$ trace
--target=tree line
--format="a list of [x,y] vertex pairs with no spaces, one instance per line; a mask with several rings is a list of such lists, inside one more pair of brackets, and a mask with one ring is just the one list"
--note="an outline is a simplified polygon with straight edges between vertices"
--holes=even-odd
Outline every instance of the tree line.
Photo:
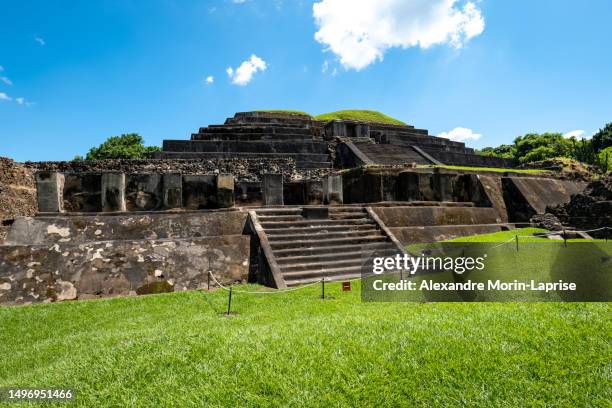
[[585,163],[597,165],[605,171],[612,170],[612,123],[608,123],[589,140],[583,139],[579,140],[575,137],[566,138],[563,134],[549,132],[540,134],[532,133],[517,137],[512,144],[505,144],[495,147],[486,147],[478,151],[480,155],[513,159],[516,165],[525,165],[535,162],[558,157],[564,157],[574,159]]

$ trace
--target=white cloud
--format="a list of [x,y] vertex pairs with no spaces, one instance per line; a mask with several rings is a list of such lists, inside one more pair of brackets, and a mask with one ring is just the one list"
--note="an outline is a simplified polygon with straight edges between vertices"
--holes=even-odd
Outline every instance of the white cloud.
[[23,105],[25,103],[25,99],[23,97],[19,97],[14,100],[20,105]]
[[585,131],[583,130],[574,130],[563,134],[563,137],[569,139],[569,138],[584,139],[590,139],[593,137],[591,136],[585,136]]
[[464,142],[468,140],[479,140],[482,136],[481,134],[475,133],[469,128],[457,127],[452,130],[447,132],[443,132],[438,135],[439,137],[446,138],[451,140],[460,142]]
[[6,93],[0,92],[0,101],[10,101],[13,99],[6,94]]
[[238,4],[242,4],[246,3],[247,0],[232,0],[233,3]]
[[206,85],[212,84],[214,81],[214,77],[212,76],[207,76],[204,81]]
[[46,43],[44,39],[40,37],[37,36],[33,39],[37,42],[42,46],[44,46]]
[[248,60],[242,62],[240,66],[235,69],[231,67],[226,68],[226,72],[230,78],[232,83],[237,85],[244,86],[248,84],[251,80],[254,74],[258,71],[264,71],[268,68],[266,62],[262,59],[253,54]]
[[12,81],[7,77],[3,76],[1,78],[0,76],[0,81],[8,85],[13,85]]
[[4,70],[3,66],[0,65],[0,72],[3,72]]
[[363,0],[359,1],[349,0],[322,0],[313,5],[313,13],[318,30],[315,34],[315,39],[339,57],[341,64],[348,69],[360,70],[378,60],[382,60],[385,52],[390,48],[397,47],[406,48],[418,46],[424,48],[439,44],[448,44],[453,47],[460,48],[469,40],[483,32],[485,23],[480,11],[473,2],[469,1],[460,8],[455,6],[458,0]]

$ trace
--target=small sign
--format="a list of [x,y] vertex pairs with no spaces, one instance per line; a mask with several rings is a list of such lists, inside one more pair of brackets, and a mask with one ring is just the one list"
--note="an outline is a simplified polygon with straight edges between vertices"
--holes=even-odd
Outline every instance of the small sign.
[[342,282],[342,291],[351,291],[351,282],[349,281],[345,281],[347,282]]

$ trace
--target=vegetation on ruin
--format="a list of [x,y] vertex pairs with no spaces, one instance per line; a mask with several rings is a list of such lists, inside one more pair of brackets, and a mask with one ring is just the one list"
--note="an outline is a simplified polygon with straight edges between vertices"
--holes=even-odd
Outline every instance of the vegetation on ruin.
[[[610,398],[609,358],[612,348],[609,335],[612,319],[610,303],[365,303],[360,300],[359,282],[353,282],[353,292],[342,292],[340,282],[326,285],[327,300],[320,300],[320,286],[274,295],[248,295],[234,292],[232,308],[236,315],[224,317],[228,295],[223,289],[209,292],[193,291],[169,294],[0,308],[0,354],[0,386],[74,386],[79,406],[408,406],[606,406]],[[240,285],[235,290],[257,290],[254,286]]]
[[145,146],[143,137],[136,133],[130,133],[119,136],[113,136],[109,138],[99,146],[91,148],[87,154],[86,160],[124,159],[142,159],[149,158],[152,152],[161,150],[158,146]]
[[517,137],[512,144],[505,144],[495,147],[486,147],[476,152],[485,156],[513,159],[517,165],[527,165],[536,162],[559,158],[566,158],[598,166],[604,171],[609,171],[609,166],[604,153],[606,148],[612,147],[612,123],[608,123],[594,135],[591,140],[566,137],[561,133],[546,132],[541,134],[531,133]]
[[520,173],[533,174],[544,173],[547,171],[544,169],[528,169],[506,168],[484,167],[455,166],[451,165],[421,165],[417,167],[425,167],[442,168],[452,170],[476,171],[481,172],[487,172],[485,171],[494,172],[500,172],[504,173],[507,172]]
[[286,114],[312,117],[313,116],[308,113],[303,111],[297,110],[283,110],[278,109],[274,110],[257,110],[257,112],[275,113],[279,113]]
[[403,122],[378,111],[366,110],[340,110],[338,111],[326,113],[315,116],[315,119],[327,121],[336,120],[352,120],[373,123],[397,125],[407,125]]

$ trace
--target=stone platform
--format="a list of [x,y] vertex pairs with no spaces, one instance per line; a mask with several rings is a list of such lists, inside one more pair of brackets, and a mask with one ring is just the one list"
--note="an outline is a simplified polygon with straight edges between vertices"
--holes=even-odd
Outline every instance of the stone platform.
[[318,121],[308,116],[295,114],[253,111],[236,113],[234,117],[226,119],[225,124],[202,127],[187,140],[165,140],[162,151],[154,154],[157,159],[207,159],[234,157],[253,158],[259,157],[272,158],[294,158],[298,169],[334,168],[349,168],[365,164],[389,165],[414,163],[421,164],[440,164],[494,167],[513,167],[511,160],[480,156],[460,142],[429,135],[427,129],[417,129],[410,125],[400,126],[346,120]]

